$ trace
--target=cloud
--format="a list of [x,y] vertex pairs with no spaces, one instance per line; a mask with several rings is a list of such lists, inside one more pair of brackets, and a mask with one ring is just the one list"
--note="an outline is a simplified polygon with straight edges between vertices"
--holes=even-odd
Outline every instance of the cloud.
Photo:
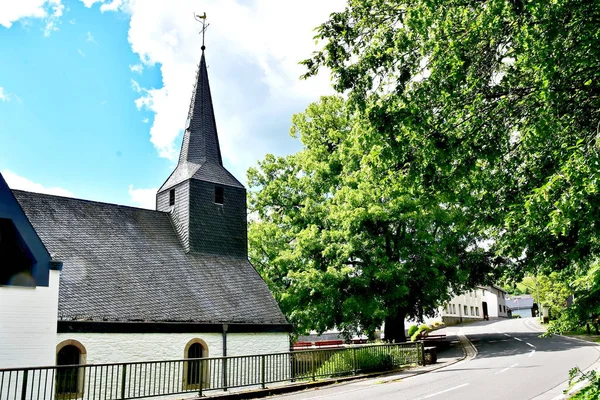
[[89,30],[86,34],[86,40],[87,42],[91,42],[97,44],[97,43],[94,38],[90,31]]
[[157,188],[143,189],[134,189],[133,185],[129,185],[128,194],[129,192],[130,200],[134,205],[144,208],[149,209],[155,209],[156,205],[156,198]]
[[192,19],[191,11],[202,12],[206,9],[210,25],[206,36],[209,73],[222,151],[224,156],[238,175],[267,152],[275,152],[273,142],[282,142],[271,137],[276,133],[286,137],[291,114],[302,110],[322,95],[333,93],[327,73],[303,82],[298,79],[306,70],[298,62],[310,56],[317,47],[314,42],[314,28],[326,20],[331,12],[343,9],[345,0],[306,0],[302,1],[260,0],[238,2],[234,0],[206,0],[200,11],[195,0],[150,1],[127,0],[102,4],[105,10],[117,8],[130,16],[129,40],[133,52],[138,54],[142,63],[148,66],[158,64],[162,77],[163,87],[142,89],[135,103],[138,108],[155,113],[150,129],[150,140],[160,157],[176,160],[179,150],[175,143],[182,131],[188,108],[200,51],[199,24]]
[[16,174],[9,170],[6,169],[1,172],[4,178],[11,189],[23,190],[33,192],[57,195],[61,196],[70,197],[74,197],[74,194],[68,190],[58,187],[45,187],[42,185],[31,181],[23,177]]
[[49,36],[54,31],[58,30],[58,26],[60,18],[63,14],[64,6],[60,0],[19,0],[15,1],[0,1],[0,24],[6,28],[10,28],[14,22],[26,18],[30,18],[43,19],[45,23],[43,31],[45,36]]
[[11,100],[11,96],[6,92],[5,91],[3,87],[0,87],[0,101],[7,102]]
[[86,56],[84,52],[80,49],[78,47],[77,51],[81,56],[85,58]]
[[149,118],[143,118],[141,122],[145,124],[149,123]]
[[116,11],[120,9],[123,5],[124,1],[122,0],[114,0],[107,2],[104,0],[81,0],[84,4],[86,7],[90,8],[95,4],[97,3],[101,3],[100,10],[101,12],[112,11]]
[[143,68],[144,68],[142,64],[137,64],[133,65],[129,65],[129,68],[131,71],[132,72],[140,74],[143,72]]
[[[132,88],[135,92],[140,93],[142,92],[142,88],[141,87],[137,81],[133,79],[131,79]],[[139,106],[138,108],[140,108]]]

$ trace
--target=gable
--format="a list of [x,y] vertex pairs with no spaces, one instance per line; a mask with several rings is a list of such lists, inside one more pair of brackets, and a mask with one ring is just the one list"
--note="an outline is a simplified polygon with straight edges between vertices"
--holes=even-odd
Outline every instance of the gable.
[[1,174],[0,175],[0,285],[23,286],[49,286],[49,271],[54,265],[51,261],[51,256],[14,196]]

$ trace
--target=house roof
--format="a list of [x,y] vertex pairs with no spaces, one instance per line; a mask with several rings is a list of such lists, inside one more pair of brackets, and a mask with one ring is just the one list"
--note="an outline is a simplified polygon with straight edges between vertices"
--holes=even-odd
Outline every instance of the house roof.
[[223,167],[214,112],[211,95],[204,50],[203,50],[193,91],[178,164],[175,170],[158,191],[161,192],[178,184],[188,179],[197,179],[230,186],[239,187],[244,187],[236,178]]
[[64,263],[60,279],[58,320],[95,321],[119,321],[269,324],[288,324],[267,286],[246,258],[185,253],[167,213],[130,207],[14,190],[14,195],[49,252]]
[[518,309],[529,309],[533,308],[534,300],[533,298],[529,297],[516,297],[518,298],[506,299],[506,305],[509,309],[513,310]]

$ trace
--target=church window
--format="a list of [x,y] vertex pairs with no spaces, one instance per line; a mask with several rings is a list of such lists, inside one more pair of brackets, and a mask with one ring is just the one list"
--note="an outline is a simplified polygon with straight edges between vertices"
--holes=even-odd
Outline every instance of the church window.
[[0,265],[4,266],[0,270],[0,285],[29,286],[34,285],[31,275],[34,260],[11,219],[0,218]]
[[84,368],[76,366],[85,364],[86,351],[82,344],[74,340],[67,340],[60,343],[57,347],[57,357],[56,365],[57,365],[55,386],[57,399],[71,399],[83,397],[83,389],[84,385],[83,380],[84,372]]
[[224,202],[224,189],[221,187],[215,187],[215,203],[219,204],[223,204]]
[[200,339],[192,339],[185,348],[185,353],[184,355],[186,359],[193,359],[195,360],[186,361],[184,367],[184,386],[188,389],[199,389],[201,380],[203,385],[204,386],[208,380],[209,369],[209,365],[207,362],[199,359],[208,357],[208,348],[205,342]]
[[169,206],[174,206],[175,202],[175,189],[171,189],[169,192]]

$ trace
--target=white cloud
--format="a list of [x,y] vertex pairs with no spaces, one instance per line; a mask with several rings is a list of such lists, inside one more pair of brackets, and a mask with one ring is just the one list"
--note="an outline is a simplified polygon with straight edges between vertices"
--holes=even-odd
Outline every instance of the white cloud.
[[6,92],[5,91],[3,87],[0,87],[0,101],[2,101],[7,102],[11,100],[11,96]]
[[90,8],[92,7],[92,5],[98,2],[102,2],[104,0],[80,0],[84,3],[85,7]]
[[84,52],[80,49],[78,47],[77,51],[81,56],[85,58],[86,56]]
[[96,43],[97,45],[97,43],[94,38],[90,31],[89,30],[86,34],[86,41],[89,42]]
[[58,30],[59,19],[63,14],[64,6],[60,0],[6,0],[0,2],[0,25],[10,28],[14,22],[26,18],[35,18],[45,20],[44,31],[44,35],[47,36],[52,32]]
[[[137,81],[133,79],[131,79],[132,88],[135,92],[140,93],[142,92],[142,88],[141,87]],[[140,108],[139,106],[138,108]]]
[[133,204],[140,207],[150,209],[155,209],[157,188],[143,189],[134,189],[133,185],[129,185],[128,194],[129,192],[130,199]]
[[143,118],[141,122],[145,124],[149,123],[149,118]]
[[140,74],[143,72],[143,68],[144,68],[142,64],[136,64],[134,65],[129,65],[129,68],[132,72]]
[[6,169],[2,171],[2,175],[11,189],[23,190],[33,192],[50,194],[69,197],[74,197],[73,193],[65,189],[58,187],[45,187],[42,185],[31,181],[23,177],[16,174],[9,170]]
[[[331,12],[343,9],[345,0],[307,0],[301,1],[261,0],[239,3],[234,0],[207,0],[202,3],[201,10],[195,0],[172,0],[168,2],[153,0],[127,0],[121,1],[103,2],[104,11],[117,8],[130,15],[129,43],[145,65],[159,64],[163,83],[161,88],[142,89],[135,103],[138,109],[145,109],[156,113],[150,128],[150,139],[161,157],[176,159],[179,149],[175,147],[175,141],[182,131],[188,108],[200,51],[201,38],[199,34],[200,25],[192,19],[192,12],[207,12],[210,25],[206,35],[208,65],[222,151],[224,156],[237,171],[244,171],[267,151],[272,151],[266,143],[273,140],[267,137],[270,132],[248,132],[248,126],[257,127],[276,118],[290,119],[292,113],[301,111],[308,103],[333,92],[327,74],[303,82],[298,79],[306,70],[298,62],[310,56],[317,47],[314,42],[314,28],[326,20]],[[82,0],[86,5],[94,3],[90,0]],[[249,150],[249,146],[260,147]],[[287,135],[287,129],[281,133]]]

